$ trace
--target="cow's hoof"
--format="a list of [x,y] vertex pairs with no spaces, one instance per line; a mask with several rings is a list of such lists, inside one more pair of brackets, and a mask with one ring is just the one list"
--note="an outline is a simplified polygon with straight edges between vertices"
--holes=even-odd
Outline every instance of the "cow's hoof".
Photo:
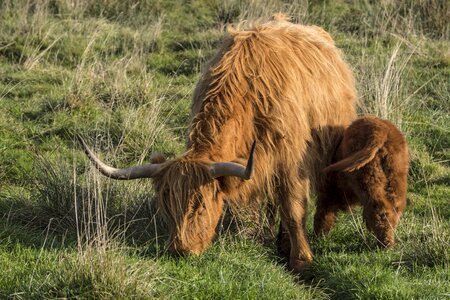
[[296,258],[291,258],[289,264],[289,269],[295,274],[300,275],[304,273],[311,268],[312,260],[303,260]]

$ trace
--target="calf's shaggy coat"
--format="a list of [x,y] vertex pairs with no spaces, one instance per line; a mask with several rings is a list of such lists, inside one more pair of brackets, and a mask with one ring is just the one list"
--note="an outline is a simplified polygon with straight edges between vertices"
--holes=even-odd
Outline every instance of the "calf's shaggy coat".
[[314,229],[316,234],[325,234],[331,229],[335,222],[338,210],[347,211],[351,205],[358,204],[363,205],[363,217],[368,229],[374,233],[381,247],[390,247],[395,243],[394,234],[403,211],[406,205],[407,178],[408,168],[408,149],[406,141],[402,134],[391,122],[372,116],[356,119],[345,131],[342,140],[335,154],[334,163],[323,170],[327,176],[327,187],[319,193],[317,210],[314,220]]
[[[287,230],[291,247],[289,263],[293,270],[299,272],[312,261],[312,254],[305,235],[306,202],[311,191],[324,189],[321,170],[331,163],[331,155],[342,135],[343,129],[355,119],[356,93],[352,74],[328,33],[319,27],[296,25],[288,22],[284,16],[278,16],[272,21],[256,25],[249,29],[231,29],[215,57],[208,63],[194,91],[187,149],[180,157],[170,160],[154,159],[151,164],[123,169],[115,169],[105,165],[86,147],[87,154],[102,173],[113,178],[124,179],[151,177],[156,191],[158,204],[165,216],[169,229],[169,250],[178,253],[202,253],[211,242],[222,211],[224,200],[238,204],[250,199],[269,197],[279,203],[282,222]],[[217,165],[224,166],[224,162],[231,162],[228,166],[239,169],[250,153],[253,141],[257,141],[254,156],[254,169],[252,177],[246,176],[219,176],[215,169]],[[236,174],[245,174],[239,170]]]

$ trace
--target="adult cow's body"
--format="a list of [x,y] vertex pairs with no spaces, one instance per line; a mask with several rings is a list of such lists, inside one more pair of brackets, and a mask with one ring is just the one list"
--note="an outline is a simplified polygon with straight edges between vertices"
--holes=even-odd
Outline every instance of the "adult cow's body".
[[[352,74],[329,35],[319,27],[295,25],[279,18],[274,21],[259,25],[247,30],[231,30],[218,53],[207,66],[195,89],[187,151],[180,157],[171,161],[153,160],[152,166],[158,167],[151,175],[142,177],[152,177],[158,196],[158,202],[166,216],[171,235],[169,248],[180,253],[200,253],[207,247],[212,238],[221,213],[224,200],[239,202],[260,195],[268,196],[279,203],[283,225],[288,229],[291,244],[290,267],[299,272],[313,257],[305,236],[304,224],[307,199],[310,191],[321,185],[320,170],[330,164],[333,151],[343,130],[355,117],[356,96]],[[234,176],[212,176],[209,166],[214,163],[232,161],[239,163],[247,157],[254,139],[257,141],[254,172],[251,180],[246,181]],[[110,174],[97,163],[104,174]],[[96,157],[91,154],[91,159],[96,162]]]

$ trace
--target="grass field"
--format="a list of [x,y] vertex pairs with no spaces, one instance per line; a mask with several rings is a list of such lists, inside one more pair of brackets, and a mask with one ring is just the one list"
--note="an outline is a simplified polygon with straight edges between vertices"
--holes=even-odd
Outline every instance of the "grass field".
[[[181,1],[146,0],[0,0],[0,298],[34,299],[45,298],[74,298],[301,299],[450,299],[450,31],[449,27],[450,3],[444,0],[360,1],[203,0]],[[279,259],[261,208],[245,207],[237,214],[228,209],[214,244],[201,256],[176,259],[165,254],[166,231],[152,200],[154,195],[149,180],[121,182],[105,179],[92,169],[74,138],[75,132],[83,135],[105,161],[120,167],[148,160],[150,153],[157,151],[173,157],[182,153],[187,130],[191,95],[202,66],[215,52],[225,32],[224,25],[241,20],[266,17],[280,11],[288,13],[295,22],[318,25],[330,32],[354,71],[363,105],[361,113],[370,113],[392,120],[405,133],[411,149],[408,206],[399,226],[395,248],[387,251],[378,250],[374,237],[365,229],[359,209],[339,217],[337,225],[326,238],[318,239],[309,234],[315,256],[312,268],[300,279],[291,275]],[[315,208],[312,202],[307,231],[312,232],[311,215]]]

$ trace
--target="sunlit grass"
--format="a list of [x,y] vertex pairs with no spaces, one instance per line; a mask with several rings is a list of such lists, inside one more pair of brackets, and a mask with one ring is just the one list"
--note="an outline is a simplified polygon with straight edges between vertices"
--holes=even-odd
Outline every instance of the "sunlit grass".
[[[379,5],[364,1],[313,2],[309,1],[193,1],[189,5],[176,1],[61,0],[23,1],[6,0],[0,3],[0,275],[0,297],[21,298],[148,298],[355,299],[441,299],[449,295],[450,145],[449,118],[450,96],[448,78],[450,74],[448,2],[437,0],[384,1]],[[239,215],[228,210],[213,246],[201,256],[176,259],[166,254],[165,243],[168,234],[153,202],[153,191],[149,180],[118,182],[100,176],[89,164],[74,138],[75,133],[81,134],[103,159],[113,165],[123,166],[145,162],[152,152],[161,152],[170,158],[183,153],[188,127],[191,95],[202,66],[216,51],[227,23],[270,16],[279,11],[289,13],[295,22],[320,25],[330,32],[354,71],[362,103],[360,113],[372,113],[398,124],[407,137],[411,152],[408,205],[397,232],[397,245],[389,251],[378,250],[374,237],[365,229],[359,209],[339,216],[336,227],[322,240],[309,236],[316,261],[303,278],[295,278],[278,258],[262,209],[255,205],[239,209]],[[307,228],[311,231],[312,203]]]

